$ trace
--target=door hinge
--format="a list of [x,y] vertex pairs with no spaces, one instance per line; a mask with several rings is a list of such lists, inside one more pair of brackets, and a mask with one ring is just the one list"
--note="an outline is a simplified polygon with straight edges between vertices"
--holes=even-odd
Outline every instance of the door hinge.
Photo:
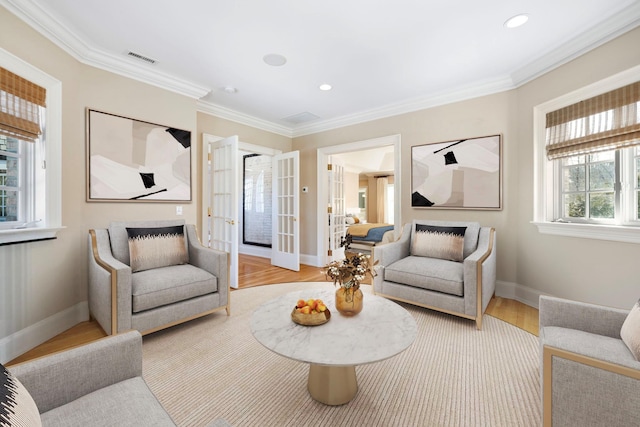
[[212,213],[212,211],[211,207],[208,207],[207,212],[208,217],[211,217]]
[[332,256],[332,250],[328,250],[327,253],[328,256]]
[[331,214],[332,212],[332,207],[328,207],[327,209],[327,213]]
[[208,158],[207,156],[209,163],[212,159],[212,154],[210,153],[208,153]]
[[327,164],[327,169],[328,171],[332,171],[332,164]]

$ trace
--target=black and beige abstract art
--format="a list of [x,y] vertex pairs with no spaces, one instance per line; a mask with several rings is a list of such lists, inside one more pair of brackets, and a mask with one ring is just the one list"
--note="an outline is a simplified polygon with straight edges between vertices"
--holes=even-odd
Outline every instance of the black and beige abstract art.
[[92,110],[87,110],[87,148],[88,166],[87,201],[191,201],[191,132],[166,126],[159,125]]
[[435,208],[496,210],[501,209],[501,135],[489,136],[416,146],[412,147],[411,163],[412,167],[411,196],[411,206],[417,208]]

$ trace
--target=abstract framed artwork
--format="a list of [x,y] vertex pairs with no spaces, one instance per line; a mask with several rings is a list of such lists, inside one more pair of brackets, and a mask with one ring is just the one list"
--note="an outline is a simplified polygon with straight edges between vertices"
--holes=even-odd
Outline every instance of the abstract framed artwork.
[[415,208],[497,210],[502,209],[502,135],[487,136],[414,146],[411,152],[411,206]]
[[191,131],[151,123],[93,110],[87,108],[87,149],[87,201],[128,201],[183,202],[191,200]]

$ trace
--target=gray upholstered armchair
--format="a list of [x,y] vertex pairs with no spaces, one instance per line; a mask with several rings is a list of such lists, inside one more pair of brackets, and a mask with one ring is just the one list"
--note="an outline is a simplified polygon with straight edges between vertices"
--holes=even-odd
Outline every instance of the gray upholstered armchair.
[[[488,227],[482,227],[476,222],[434,221],[416,220],[411,224],[405,225],[401,236],[397,241],[376,247],[373,253],[373,258],[378,261],[377,274],[372,281],[375,294],[400,301],[474,320],[478,329],[482,328],[482,317],[495,291],[496,265],[495,229]],[[455,235],[451,238],[450,234],[439,231],[447,229],[453,230]]]
[[[9,367],[9,371],[24,387],[27,394],[15,400],[19,406],[32,399],[39,412],[42,426],[175,426],[174,422],[150,389],[142,376],[142,338],[137,330],[104,338],[84,345]],[[224,419],[217,419],[208,424],[209,427],[231,427]]]
[[548,426],[640,426],[640,365],[622,339],[620,333],[629,311],[545,296],[541,296],[539,302],[539,334],[543,406],[543,425]]
[[194,225],[185,225],[182,219],[161,221],[114,222],[107,229],[97,229],[89,231],[89,307],[91,316],[96,319],[107,334],[114,334],[134,328],[144,334],[152,332],[224,309],[230,314],[229,289],[229,258],[226,252],[211,249],[200,245]]

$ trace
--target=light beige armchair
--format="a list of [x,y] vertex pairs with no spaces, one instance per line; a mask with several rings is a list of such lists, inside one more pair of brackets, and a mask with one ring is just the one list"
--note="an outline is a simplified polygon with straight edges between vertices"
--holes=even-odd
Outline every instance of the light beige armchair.
[[[230,314],[229,287],[229,258],[228,253],[201,246],[194,225],[185,225],[183,220],[114,222],[107,229],[93,229],[89,233],[89,307],[91,316],[96,319],[107,334],[114,334],[131,329],[135,329],[145,334],[224,309]],[[177,233],[172,237],[173,245],[168,241],[150,239],[146,236],[138,237],[138,246],[134,245],[134,258],[130,252],[130,240],[136,238],[136,233],[145,233],[149,230],[159,230],[164,227]]]
[[640,362],[636,360],[621,338],[620,331],[630,311],[546,296],[541,296],[539,302],[539,335],[541,366],[541,378],[543,402],[543,426],[640,426]]
[[[375,247],[373,254],[374,261],[378,261],[376,268],[377,273],[373,281],[373,290],[377,295],[474,320],[478,329],[482,329],[482,317],[495,291],[496,265],[495,229],[489,227],[482,227],[476,222],[436,221],[417,220],[405,225],[401,236],[397,241]],[[426,233],[426,228],[431,228],[434,234],[443,234],[436,230],[454,229],[461,233],[464,241],[456,243],[459,257],[454,260],[447,257],[456,251],[446,250],[439,254],[438,244],[429,243],[433,240],[428,237],[422,238],[422,232]],[[441,241],[443,250],[449,242],[446,237]]]

